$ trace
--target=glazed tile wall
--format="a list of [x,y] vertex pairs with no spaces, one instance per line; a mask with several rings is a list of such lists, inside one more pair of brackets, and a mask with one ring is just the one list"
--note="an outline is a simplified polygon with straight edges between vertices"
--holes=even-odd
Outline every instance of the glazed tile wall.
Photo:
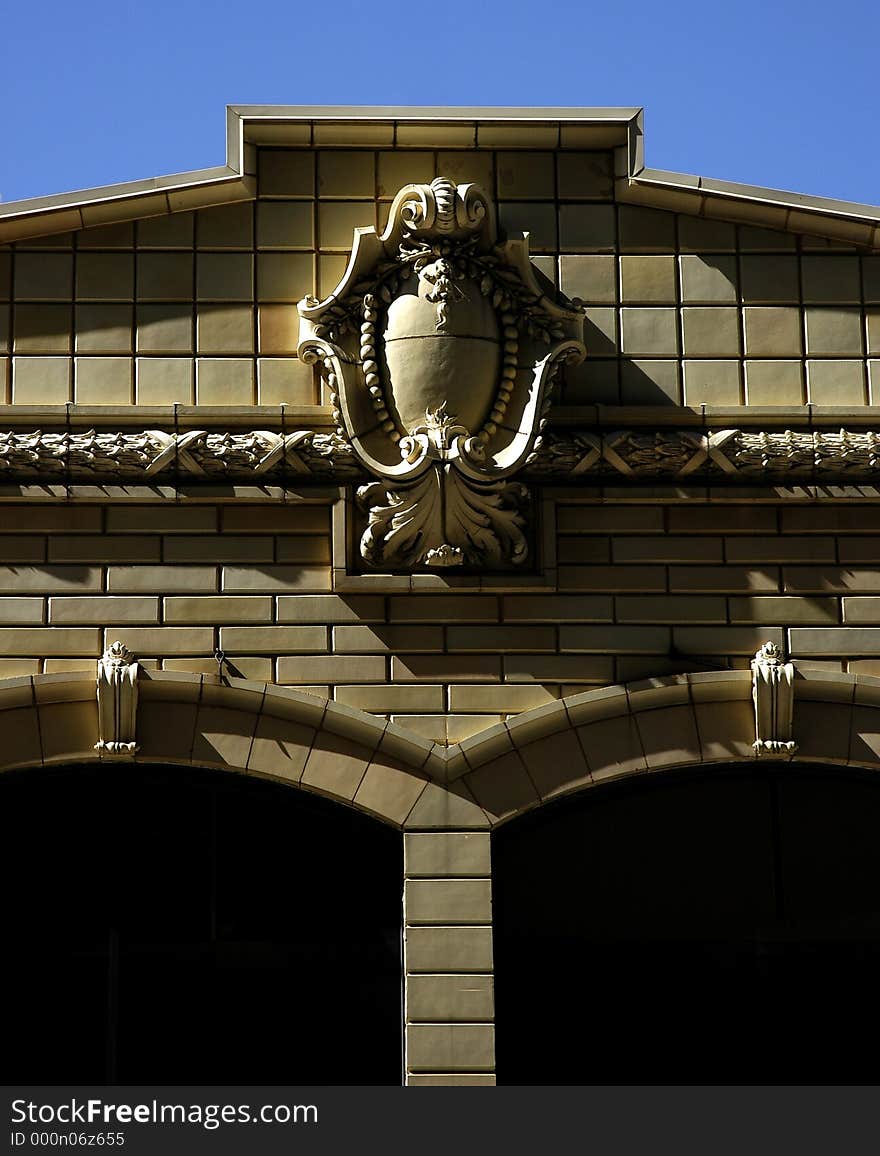
[[587,303],[587,362],[568,374],[563,401],[576,404],[853,405],[876,403],[880,392],[880,257],[813,238],[614,203],[613,152],[482,149],[262,149],[258,165],[259,200],[15,244],[0,253],[0,398],[17,403],[270,405],[315,403],[319,400],[312,370],[296,361],[296,301],[307,293],[326,296],[343,275],[354,227],[384,226],[391,198],[403,184],[444,174],[459,182],[478,180],[496,197],[503,230],[528,230],[536,263],[564,292]]

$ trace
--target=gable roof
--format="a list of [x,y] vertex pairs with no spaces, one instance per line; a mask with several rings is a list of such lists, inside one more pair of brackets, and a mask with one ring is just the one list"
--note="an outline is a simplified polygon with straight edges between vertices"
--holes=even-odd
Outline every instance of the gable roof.
[[223,204],[253,200],[256,196],[256,145],[311,147],[451,147],[615,149],[616,156],[616,196],[618,201],[698,216],[820,236],[857,245],[880,248],[880,208],[645,167],[642,108],[510,108],[287,106],[227,106],[227,158],[224,166],[0,204],[0,243]]

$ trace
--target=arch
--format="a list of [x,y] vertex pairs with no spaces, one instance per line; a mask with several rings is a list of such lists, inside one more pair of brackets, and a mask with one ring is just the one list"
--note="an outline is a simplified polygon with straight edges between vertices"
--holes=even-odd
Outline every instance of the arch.
[[[535,708],[446,749],[376,716],[291,689],[249,680],[169,672],[140,673],[136,761],[218,768],[267,778],[321,794],[404,829],[486,829],[569,792],[654,770],[755,759],[750,671],[734,670],[680,675],[591,690]],[[98,726],[94,673],[85,671],[0,680],[0,770],[94,760]],[[810,670],[796,671],[793,760],[880,769],[880,678]]]
[[[462,743],[459,752],[450,752],[450,772],[456,772],[495,826],[559,796],[615,780],[672,768],[756,760],[751,671],[735,670],[678,675],[588,691],[528,712]],[[815,670],[796,670],[793,736],[798,750],[786,760],[798,763],[822,763],[880,770],[880,678]]]
[[[140,671],[136,762],[213,768],[266,778],[328,797],[397,827],[486,829],[490,822],[462,784],[447,784],[445,750],[376,716],[291,689],[249,680],[144,670]],[[97,761],[98,716],[95,672],[86,671],[0,680],[0,771]]]

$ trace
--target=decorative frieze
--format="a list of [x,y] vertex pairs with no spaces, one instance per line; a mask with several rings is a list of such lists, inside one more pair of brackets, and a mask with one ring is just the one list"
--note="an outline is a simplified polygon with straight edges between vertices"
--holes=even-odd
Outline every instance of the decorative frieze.
[[[189,480],[260,480],[285,475],[324,481],[365,481],[370,475],[348,440],[336,432],[301,430],[287,433],[259,430],[165,432],[160,430],[120,431],[0,431],[0,480],[30,479],[92,481],[167,479],[179,474]],[[647,479],[700,477],[779,480],[816,478],[876,480],[880,475],[880,431],[789,431],[665,429],[633,428],[606,433],[584,429],[544,430],[521,470],[522,478],[557,482],[600,477]],[[417,455],[431,456],[420,440],[441,442],[460,437],[440,413],[429,418],[414,435]],[[363,500],[384,503],[380,491],[372,490]],[[495,476],[467,478],[472,483],[493,483]],[[511,508],[520,501],[512,491],[504,501]]]

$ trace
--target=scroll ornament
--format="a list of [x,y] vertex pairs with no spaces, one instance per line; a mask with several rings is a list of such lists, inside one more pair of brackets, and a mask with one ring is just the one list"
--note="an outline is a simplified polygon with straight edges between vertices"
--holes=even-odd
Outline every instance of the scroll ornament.
[[341,283],[323,303],[309,296],[300,302],[299,358],[320,366],[333,404],[337,429],[366,471],[379,479],[357,490],[368,523],[359,543],[362,558],[372,567],[413,568],[508,566],[521,564],[527,557],[528,490],[513,479],[538,453],[555,380],[562,363],[584,358],[582,311],[550,299],[529,262],[526,237],[498,242],[493,205],[476,184],[459,185],[441,176],[428,185],[406,185],[395,197],[386,230],[380,237],[373,228],[356,229],[351,259]]
[[796,753],[797,745],[792,739],[794,666],[791,662],[782,662],[782,655],[778,646],[772,642],[766,642],[756,654],[751,664],[753,679],[753,698],[756,726],[756,738],[753,747],[757,755],[790,755]]
[[135,739],[138,696],[138,663],[122,642],[117,640],[105,652],[98,662],[97,677],[98,720],[99,740],[94,747],[102,757],[121,758],[133,758],[138,749]]

